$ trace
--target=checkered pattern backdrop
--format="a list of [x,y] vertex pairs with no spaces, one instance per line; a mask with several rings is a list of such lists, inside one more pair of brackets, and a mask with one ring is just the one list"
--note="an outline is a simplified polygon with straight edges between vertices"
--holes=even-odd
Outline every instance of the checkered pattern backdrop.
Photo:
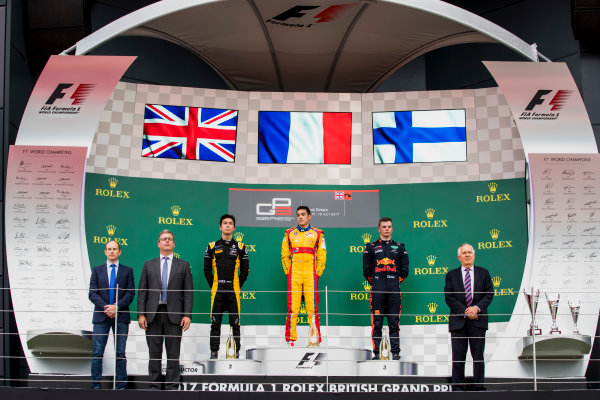
[[[117,86],[102,115],[87,164],[86,172],[136,177],[243,183],[355,185],[469,181],[516,178],[524,177],[525,159],[522,145],[508,106],[498,88],[423,92],[358,94],[241,92],[205,89],[132,84],[120,82]],[[235,163],[141,158],[144,107],[146,103],[235,109],[239,110]],[[467,120],[467,162],[384,165],[374,165],[371,128],[373,111],[425,110],[465,108]],[[351,165],[261,165],[257,163],[258,141],[258,110],[292,111],[352,112],[352,136]],[[449,376],[451,356],[447,325],[401,326],[402,360],[415,362],[419,365],[418,374],[425,376]],[[370,327],[336,327],[322,328],[329,346],[371,348]],[[191,366],[193,361],[208,358],[208,324],[194,324],[185,334],[182,346],[182,365]],[[242,326],[242,354],[249,347],[284,345],[284,326]],[[128,369],[131,374],[146,374],[148,352],[143,332],[132,323],[127,347]],[[493,353],[506,327],[505,323],[491,324],[486,345],[486,358]],[[105,364],[107,374],[111,372],[110,351],[107,347]],[[224,324],[221,336],[226,337],[229,328]],[[306,336],[305,327],[299,327],[299,336]],[[467,374],[471,367],[468,363]]]
[[[87,172],[137,177],[240,183],[301,184],[353,185],[472,181],[524,177],[525,159],[520,139],[505,100],[497,88],[465,90],[365,94],[241,92],[218,90],[119,83],[102,115],[87,165]],[[144,104],[160,104],[239,109],[235,163],[228,163],[203,161],[141,158]],[[467,120],[467,163],[431,163],[375,165],[373,161],[372,112],[383,111],[465,108]],[[297,111],[352,112],[352,144],[350,165],[280,165],[258,164],[258,110],[267,111]]]

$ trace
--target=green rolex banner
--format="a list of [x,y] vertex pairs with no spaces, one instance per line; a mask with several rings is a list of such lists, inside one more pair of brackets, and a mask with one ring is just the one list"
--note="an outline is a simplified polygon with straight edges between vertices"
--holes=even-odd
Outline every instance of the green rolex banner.
[[[410,258],[410,274],[402,284],[402,325],[447,323],[448,309],[444,301],[443,291],[445,272],[458,266],[457,249],[464,241],[472,244],[476,251],[476,264],[488,268],[497,294],[489,310],[492,322],[508,321],[516,300],[524,266],[527,242],[525,183],[523,179],[514,179],[474,182],[330,187],[302,185],[249,185],[207,182],[178,181],[103,175],[89,173],[86,178],[85,215],[88,251],[91,266],[105,262],[104,245],[113,238],[122,245],[121,263],[132,267],[137,281],[144,261],[158,256],[157,237],[161,230],[168,229],[174,232],[177,256],[190,262],[194,280],[194,323],[210,323],[210,289],[203,272],[203,257],[207,243],[220,237],[219,216],[230,211],[231,189],[267,190],[274,193],[294,190],[311,192],[326,191],[343,197],[355,191],[379,194],[362,206],[378,209],[379,215],[393,218],[393,240],[405,243]],[[318,211],[312,219],[313,225],[325,230],[327,261],[324,273],[318,283],[320,294],[319,313],[323,325],[326,311],[330,325],[369,326],[369,286],[362,275],[362,255],[365,244],[378,238],[376,217],[370,227],[329,227],[321,225]],[[250,259],[250,274],[242,290],[242,325],[284,325],[286,313],[286,279],[281,264],[281,249],[284,227],[243,226],[239,222],[233,238],[247,245]],[[300,324],[309,322],[301,314]]]

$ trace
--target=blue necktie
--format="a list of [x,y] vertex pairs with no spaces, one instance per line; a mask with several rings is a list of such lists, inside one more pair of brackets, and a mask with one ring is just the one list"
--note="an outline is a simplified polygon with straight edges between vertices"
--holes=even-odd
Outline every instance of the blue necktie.
[[168,257],[163,257],[164,262],[163,266],[161,282],[161,302],[165,302],[167,301],[167,297],[168,275]]
[[111,271],[109,285],[110,289],[109,294],[110,302],[108,303],[113,304],[114,304],[115,300],[115,293],[116,273],[116,267],[115,263],[110,265]]

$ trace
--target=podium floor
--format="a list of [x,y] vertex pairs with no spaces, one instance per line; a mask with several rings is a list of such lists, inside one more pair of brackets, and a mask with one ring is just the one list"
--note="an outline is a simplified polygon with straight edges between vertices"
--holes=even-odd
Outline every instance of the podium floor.
[[395,361],[371,360],[372,352],[366,349],[343,347],[325,347],[321,346],[309,347],[296,346],[294,347],[261,347],[251,348],[246,351],[246,359],[222,359],[198,361],[193,364],[200,366],[203,374],[216,375],[255,375],[278,376],[327,376],[331,375],[342,376],[404,376],[417,375],[418,367],[416,363],[401,361]]

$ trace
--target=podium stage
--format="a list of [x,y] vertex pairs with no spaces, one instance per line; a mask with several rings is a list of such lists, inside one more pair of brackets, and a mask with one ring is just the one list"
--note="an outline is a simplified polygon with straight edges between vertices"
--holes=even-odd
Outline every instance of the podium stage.
[[194,365],[201,366],[202,374],[231,376],[236,375],[296,376],[391,376],[404,376],[417,375],[418,367],[416,363],[399,360],[395,361],[371,360],[372,352],[366,349],[343,347],[326,347],[322,346],[308,347],[295,346],[297,347],[261,347],[251,348],[246,351],[246,359],[220,359],[194,362]]

